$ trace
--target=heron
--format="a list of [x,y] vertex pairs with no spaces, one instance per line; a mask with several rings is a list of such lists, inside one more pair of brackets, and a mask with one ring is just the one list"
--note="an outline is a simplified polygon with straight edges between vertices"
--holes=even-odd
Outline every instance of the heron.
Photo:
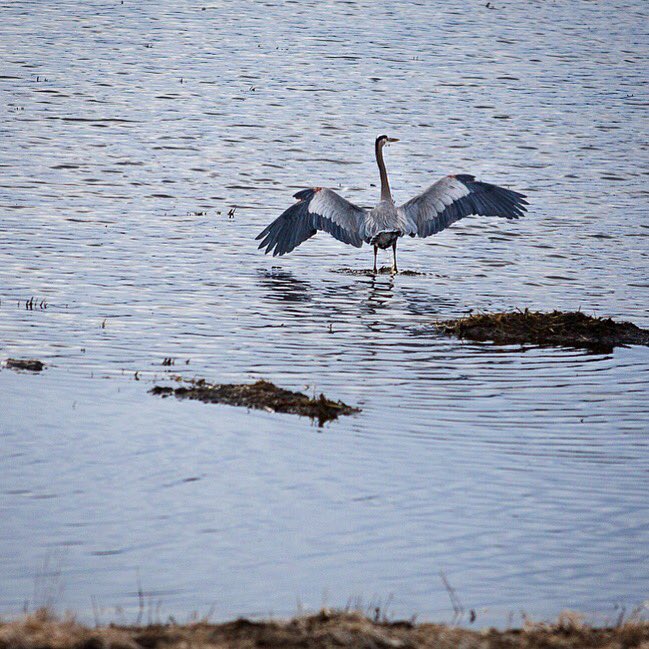
[[322,187],[313,187],[299,191],[292,196],[298,200],[262,231],[256,238],[266,254],[283,255],[290,252],[319,231],[325,231],[341,242],[360,248],[364,242],[374,247],[373,273],[377,273],[377,250],[392,248],[393,255],[392,273],[397,273],[397,240],[406,235],[425,238],[444,230],[457,221],[469,215],[495,216],[516,220],[527,212],[526,195],[492,184],[476,180],[474,176],[467,174],[447,175],[430,186],[426,190],[398,207],[393,200],[383,155],[383,146],[399,141],[398,138],[381,135],[375,140],[375,154],[381,182],[380,201],[373,209],[364,209],[348,201],[333,190]]

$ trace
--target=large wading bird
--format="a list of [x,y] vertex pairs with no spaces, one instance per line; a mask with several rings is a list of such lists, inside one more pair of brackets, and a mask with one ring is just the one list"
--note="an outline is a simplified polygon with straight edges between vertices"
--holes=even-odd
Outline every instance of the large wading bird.
[[259,234],[256,238],[262,240],[259,248],[266,248],[265,253],[272,252],[274,256],[288,253],[322,229],[344,243],[359,247],[365,242],[374,247],[374,272],[377,273],[377,253],[379,248],[393,250],[393,272],[397,272],[396,250],[398,238],[405,235],[425,237],[438,233],[463,217],[475,214],[517,219],[525,213],[528,203],[523,194],[491,184],[478,181],[469,174],[449,175],[436,182],[422,193],[398,207],[394,203],[383,158],[383,146],[397,140],[382,134],[375,141],[375,152],[380,174],[381,188],[380,201],[376,207],[370,210],[356,206],[330,189],[318,187],[302,190],[293,195],[297,201]]

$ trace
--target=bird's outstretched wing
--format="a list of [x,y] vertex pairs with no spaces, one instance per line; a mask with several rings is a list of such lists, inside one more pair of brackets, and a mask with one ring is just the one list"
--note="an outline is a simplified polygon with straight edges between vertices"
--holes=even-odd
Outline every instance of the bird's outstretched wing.
[[320,230],[326,231],[338,240],[360,248],[363,242],[362,233],[364,226],[365,210],[349,202],[332,190],[324,188],[312,188],[299,191],[293,197],[299,200],[283,213],[257,236],[256,240],[263,239],[258,248],[266,248],[265,253],[272,252],[273,256],[286,254]]
[[427,237],[437,233],[464,217],[474,214],[496,216],[512,219],[517,219],[525,213],[528,203],[523,194],[491,184],[477,181],[470,174],[446,176],[432,185],[422,193],[400,206],[397,210],[406,218],[407,228],[406,233],[412,236]]

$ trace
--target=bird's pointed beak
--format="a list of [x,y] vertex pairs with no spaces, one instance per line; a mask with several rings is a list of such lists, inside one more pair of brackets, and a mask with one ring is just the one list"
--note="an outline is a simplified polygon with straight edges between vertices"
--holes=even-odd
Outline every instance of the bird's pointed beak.
[[387,141],[391,143],[400,141],[399,138],[388,138]]

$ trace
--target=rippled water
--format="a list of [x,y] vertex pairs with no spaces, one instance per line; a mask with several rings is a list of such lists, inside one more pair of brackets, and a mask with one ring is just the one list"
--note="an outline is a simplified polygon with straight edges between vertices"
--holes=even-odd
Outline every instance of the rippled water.
[[[649,325],[648,288],[647,6],[645,2],[502,2],[389,3],[365,2],[125,2],[14,2],[0,6],[0,137],[0,357],[40,357],[49,367],[40,375],[0,371],[0,611],[11,613],[56,591],[56,602],[90,616],[91,596],[107,620],[120,605],[130,620],[138,606],[138,579],[151,604],[177,615],[214,606],[215,616],[295,613],[297,606],[344,605],[349,597],[387,601],[393,614],[450,619],[450,604],[439,574],[442,570],[467,608],[476,608],[479,624],[506,624],[511,612],[551,617],[567,606],[607,617],[646,598],[649,581],[648,351],[635,346],[599,356],[569,349],[538,349],[463,343],[430,333],[430,322],[476,309],[575,309]],[[322,234],[281,260],[263,257],[252,238],[306,186],[329,185],[363,206],[379,197],[372,140],[383,131],[402,139],[386,153],[393,191],[400,202],[445,173],[468,172],[529,194],[532,209],[521,222],[473,217],[430,239],[401,241],[400,265],[424,275],[373,278],[334,272],[371,266],[371,250],[348,248]],[[321,391],[363,408],[362,413],[319,429],[303,418],[153,398],[146,391],[169,372],[235,383],[263,377],[289,388]],[[48,308],[24,309],[31,295]]]

